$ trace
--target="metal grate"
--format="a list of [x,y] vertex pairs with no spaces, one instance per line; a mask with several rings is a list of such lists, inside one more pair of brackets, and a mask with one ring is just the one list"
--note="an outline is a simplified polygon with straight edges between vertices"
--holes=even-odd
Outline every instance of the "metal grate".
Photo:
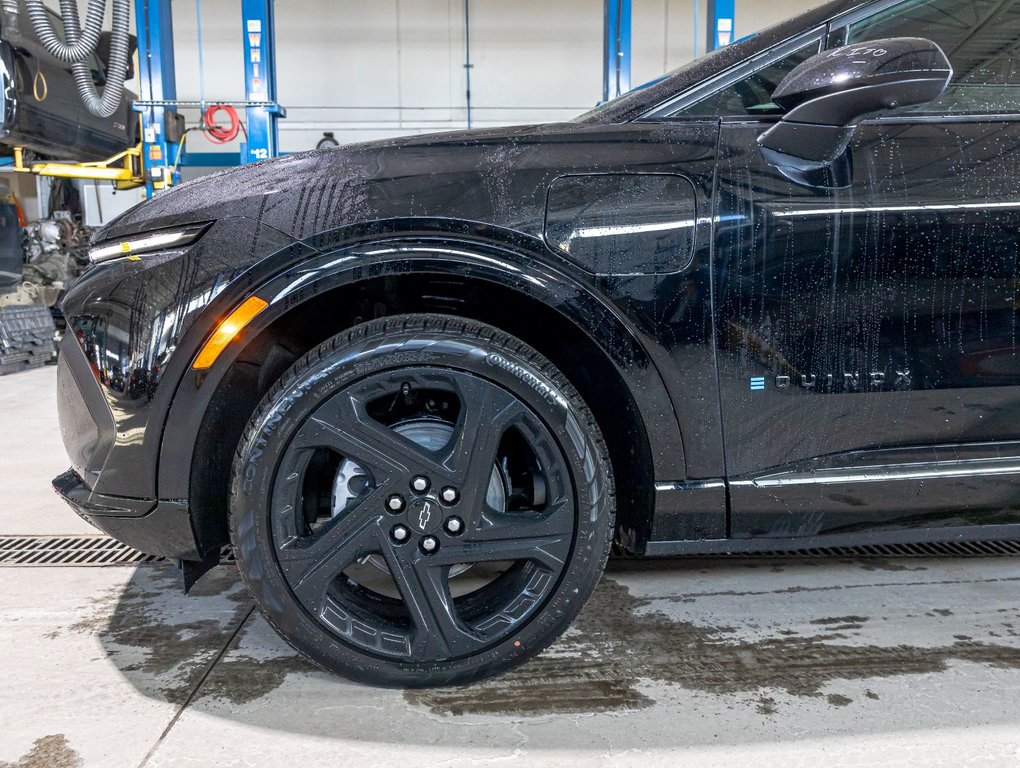
[[[160,557],[144,554],[108,536],[94,535],[90,536],[0,536],[0,566],[115,566],[134,565],[164,561]],[[231,546],[221,549],[220,562],[235,562]]]
[[[96,535],[92,536],[0,536],[0,566],[120,566],[159,562],[162,558],[141,553],[107,536]],[[750,553],[692,556],[699,558],[772,558],[776,559],[823,558],[1015,557],[1020,555],[1020,541],[992,541],[988,542],[955,542],[914,544],[868,545],[853,547],[836,547]],[[220,562],[235,562],[232,547],[226,546],[221,549]]]
[[83,566],[132,565],[155,561],[159,558],[141,553],[107,536],[71,536],[61,537],[39,536],[0,537],[0,566],[45,566],[60,565]]
[[786,550],[708,555],[707,557],[779,558],[895,558],[972,557],[1005,557],[1020,556],[1020,541],[1000,541],[974,542],[959,541],[912,544],[863,545],[851,547],[824,547],[795,550]]

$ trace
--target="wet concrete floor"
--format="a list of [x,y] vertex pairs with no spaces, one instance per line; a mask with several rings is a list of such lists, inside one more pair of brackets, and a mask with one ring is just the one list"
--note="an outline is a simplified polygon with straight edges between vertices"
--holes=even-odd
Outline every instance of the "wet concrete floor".
[[982,559],[672,561],[652,564],[615,563],[573,629],[554,647],[516,672],[472,687],[413,692],[374,690],[329,676],[296,657],[255,612],[234,570],[224,565],[207,575],[189,597],[181,595],[177,570],[165,565],[101,568],[2,568],[5,589],[0,594],[0,646],[6,659],[0,706],[0,766],[259,765],[356,757],[377,765],[438,765],[483,762],[536,765],[676,764],[690,765],[819,765],[1020,765],[1020,560]]
[[[123,567],[0,567],[0,768],[347,765],[386,766],[699,766],[1020,766],[1020,558],[758,560],[615,561],[574,628],[549,650],[511,674],[471,687],[420,692],[370,689],[331,676],[304,662],[259,618],[232,567],[215,568],[185,598],[176,569],[164,564]],[[82,524],[48,489],[48,479],[63,467],[48,394],[53,386],[52,369],[17,376],[0,389],[0,430],[19,445],[17,455],[0,464],[0,487],[15,491],[19,501],[0,506],[0,535],[83,534]],[[28,440],[24,425],[44,434]]]

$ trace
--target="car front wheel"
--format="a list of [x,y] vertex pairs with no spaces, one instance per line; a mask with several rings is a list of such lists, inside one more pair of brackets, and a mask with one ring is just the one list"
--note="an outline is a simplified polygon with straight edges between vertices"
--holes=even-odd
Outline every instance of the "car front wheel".
[[426,686],[462,683],[497,674],[537,654],[565,630],[595,588],[607,558],[614,521],[614,488],[606,447],[592,413],[563,375],[548,361],[520,341],[489,326],[448,316],[408,315],[369,322],[338,335],[296,363],[269,392],[253,416],[237,451],[232,485],[231,532],[240,571],[265,617],[298,651],[329,670],[363,682],[393,686]]

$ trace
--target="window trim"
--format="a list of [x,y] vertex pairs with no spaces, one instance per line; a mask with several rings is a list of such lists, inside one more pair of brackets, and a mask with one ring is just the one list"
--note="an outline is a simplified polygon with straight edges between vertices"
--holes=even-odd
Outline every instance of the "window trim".
[[[823,23],[760,52],[750,59],[741,62],[706,81],[697,84],[650,109],[636,119],[635,122],[644,121],[683,120],[686,116],[677,112],[700,101],[748,76],[762,70],[786,56],[814,41],[818,43],[818,53],[826,49],[830,25]],[[765,118],[745,114],[741,115],[721,115],[715,118],[708,118],[704,116],[693,116],[686,119],[699,122],[710,120],[729,119],[740,117],[751,120],[760,120]]]
[[866,5],[846,11],[832,18],[829,24],[830,34],[846,29],[852,24],[879,14],[892,7],[908,2],[908,0],[881,0],[881,1]]

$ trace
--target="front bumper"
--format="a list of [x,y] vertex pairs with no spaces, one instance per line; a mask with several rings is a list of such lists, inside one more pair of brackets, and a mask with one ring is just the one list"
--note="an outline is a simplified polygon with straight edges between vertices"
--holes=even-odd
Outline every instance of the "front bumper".
[[[91,363],[82,346],[80,337],[69,333],[63,337],[58,365],[58,411],[61,434],[73,467],[53,480],[53,487],[81,517],[118,540],[144,553],[179,560],[202,560],[193,531],[187,502],[159,500],[151,497],[118,495],[105,492],[98,480],[102,477],[120,479],[127,473],[147,471],[145,461],[127,462],[108,460],[119,434],[125,434],[126,419],[122,418],[120,431],[110,401],[104,394],[95,363]],[[137,450],[137,446],[128,444],[121,451]]]
[[181,424],[166,424],[177,388],[208,329],[222,311],[217,302],[230,306],[230,288],[236,281],[244,292],[246,283],[237,277],[252,265],[290,245],[291,239],[250,219],[236,216],[219,219],[198,242],[183,249],[147,254],[139,260],[120,259],[94,266],[68,288],[62,303],[69,328],[61,341],[58,369],[58,405],[60,429],[72,470],[54,481],[57,490],[81,516],[118,539],[146,553],[182,560],[202,560],[223,543],[218,539],[200,542],[188,514],[191,462],[176,462],[159,472],[160,449],[165,436],[172,435],[185,444],[196,440],[196,431],[175,435]]
[[202,560],[192,531],[188,504],[178,501],[160,501],[108,496],[92,492],[73,468],[53,479],[53,487],[78,515],[99,529],[127,545],[144,553],[174,560]]

